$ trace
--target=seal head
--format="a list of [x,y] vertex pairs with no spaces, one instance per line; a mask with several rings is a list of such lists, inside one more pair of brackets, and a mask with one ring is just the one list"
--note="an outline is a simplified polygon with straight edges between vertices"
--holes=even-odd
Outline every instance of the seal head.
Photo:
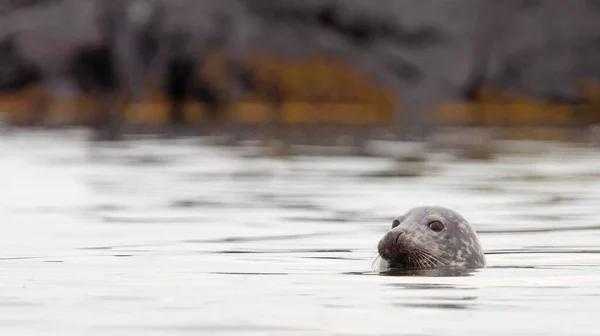
[[378,252],[383,262],[380,269],[425,269],[446,267],[457,268],[484,268],[486,264],[486,259],[475,231],[467,221],[458,213],[448,208],[437,206],[423,206],[410,209],[407,213],[394,219],[391,228],[378,243]]

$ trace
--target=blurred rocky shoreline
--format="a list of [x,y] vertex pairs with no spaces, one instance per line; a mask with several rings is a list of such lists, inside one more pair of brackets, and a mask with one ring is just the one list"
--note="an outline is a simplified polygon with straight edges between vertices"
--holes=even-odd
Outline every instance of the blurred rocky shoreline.
[[[390,129],[394,137],[439,138],[438,126],[479,127],[477,119],[487,118],[483,107],[465,117],[465,108],[450,109],[441,120],[436,111],[444,104],[521,104],[523,112],[512,112],[515,122],[534,127],[559,120],[564,128],[586,129],[600,122],[600,42],[600,7],[596,1],[469,0],[439,1],[374,0],[369,2],[354,0],[226,0],[64,0],[19,2],[0,0],[0,109],[17,119],[29,112],[27,124],[45,125],[70,123],[74,115],[107,139],[117,138],[117,130],[132,133],[189,133],[204,127],[239,132],[238,139],[257,129],[269,138],[280,138],[278,129],[288,102],[295,101],[318,107],[322,115],[334,113],[340,121],[352,124],[339,132],[382,139]],[[260,117],[272,126],[239,125],[230,127],[224,115],[229,106],[249,102],[260,104],[272,115]],[[88,100],[86,107],[78,105],[63,116],[48,117],[41,107],[49,104],[42,91],[53,91],[47,96],[62,96],[64,89]],[[369,121],[348,121],[334,104],[363,106]],[[138,114],[156,121],[142,127],[129,120],[123,110],[132,103],[144,105]],[[189,120],[187,103],[198,102],[205,127]],[[494,113],[486,126],[503,127],[504,112]],[[35,98],[14,96],[31,87],[42,87]],[[299,128],[329,129],[319,118]],[[564,108],[562,112],[543,112],[538,103]],[[444,120],[455,118],[468,125],[448,125]],[[287,138],[324,138],[317,134]],[[307,112],[299,108],[291,112],[296,117]],[[585,113],[570,107],[585,104]],[[146,104],[160,96],[161,103]]]

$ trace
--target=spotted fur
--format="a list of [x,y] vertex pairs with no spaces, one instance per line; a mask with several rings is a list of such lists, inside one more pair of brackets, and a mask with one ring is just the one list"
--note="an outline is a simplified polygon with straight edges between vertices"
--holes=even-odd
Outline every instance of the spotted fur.
[[[475,231],[467,221],[459,214],[453,210],[439,206],[419,206],[411,209],[403,215],[399,216],[395,220],[398,225],[391,228],[380,240],[378,246],[378,256],[373,265],[377,270],[382,271],[393,269],[426,269],[446,267],[457,268],[485,268],[486,260],[479,240]],[[444,226],[443,231],[437,232],[430,229],[429,224],[434,221],[440,221]]]

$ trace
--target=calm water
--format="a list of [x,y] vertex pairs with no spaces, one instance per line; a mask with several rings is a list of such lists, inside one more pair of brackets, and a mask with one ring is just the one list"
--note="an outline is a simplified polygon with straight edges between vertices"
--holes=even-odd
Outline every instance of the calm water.
[[[427,165],[429,173],[421,177],[391,178],[372,177],[394,165],[390,159],[301,157],[285,160],[244,158],[238,150],[201,146],[197,140],[132,142],[121,148],[101,149],[92,160],[88,146],[75,134],[29,134],[0,140],[0,335],[184,335],[188,334],[249,335],[462,335],[600,335],[597,307],[600,303],[600,152],[591,150],[549,149],[538,155],[504,156],[491,163],[451,161],[434,156]],[[393,218],[410,207],[424,204],[439,204],[456,209],[472,222],[486,250],[489,268],[461,277],[417,276],[382,276],[370,270],[378,239],[386,232]]]

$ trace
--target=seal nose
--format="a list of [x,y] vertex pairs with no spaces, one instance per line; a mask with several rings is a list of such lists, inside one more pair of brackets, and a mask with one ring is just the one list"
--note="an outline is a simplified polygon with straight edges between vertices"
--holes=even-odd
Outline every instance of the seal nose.
[[388,244],[398,244],[400,238],[404,233],[405,232],[397,230],[399,231],[393,230],[395,231],[389,231],[384,237],[383,241],[387,242],[385,243]]
[[385,256],[383,255],[388,255],[391,250],[393,250],[393,246],[395,245],[399,245],[400,244],[399,239],[400,241],[400,237],[405,233],[403,231],[399,231],[395,230],[397,231],[390,231],[385,234],[385,235],[380,241],[378,245],[378,248],[380,255]]
[[404,232],[403,231],[399,231],[395,232],[392,231],[387,234],[391,234],[389,239],[391,240],[389,241],[395,243],[393,244],[398,244],[401,236]]

